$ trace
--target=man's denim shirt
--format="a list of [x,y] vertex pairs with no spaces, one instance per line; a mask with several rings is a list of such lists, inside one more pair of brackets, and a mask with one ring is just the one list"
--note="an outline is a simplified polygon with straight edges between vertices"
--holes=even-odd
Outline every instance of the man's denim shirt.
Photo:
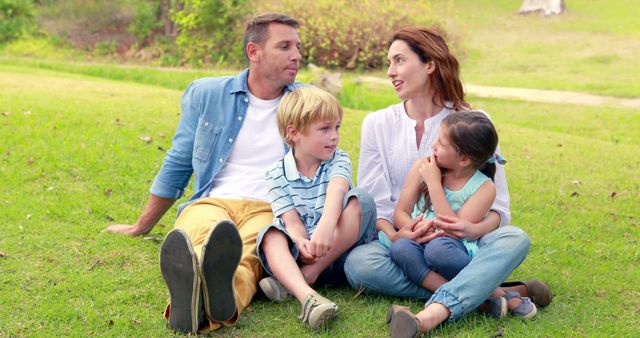
[[[242,125],[248,109],[249,95],[247,82],[249,70],[247,69],[237,76],[203,78],[193,81],[183,94],[181,104],[181,116],[172,144],[150,189],[150,193],[161,198],[177,199],[182,196],[191,176],[195,172],[195,192],[188,202],[181,204],[178,210],[178,214],[189,204],[198,199],[207,197],[212,187],[213,179],[221,169],[229,154]],[[285,90],[290,91],[301,84],[286,85]],[[283,141],[283,147],[288,150]]]

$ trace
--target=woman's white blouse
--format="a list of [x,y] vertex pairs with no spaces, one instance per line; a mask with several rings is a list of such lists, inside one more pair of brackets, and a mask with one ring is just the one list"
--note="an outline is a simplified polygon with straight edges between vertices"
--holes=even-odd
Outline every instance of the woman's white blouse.
[[[416,121],[410,118],[405,111],[403,102],[369,114],[365,117],[362,126],[360,152],[357,183],[359,187],[370,193],[376,202],[377,212],[377,217],[385,219],[393,224],[393,212],[408,173],[414,162],[423,157],[431,155],[431,144],[436,140],[439,127],[443,119],[455,111],[445,108],[424,122],[424,133],[421,139],[421,144],[417,148],[415,131]],[[491,209],[498,212],[501,218],[501,225],[510,224],[510,202],[508,188],[503,165],[496,165],[495,183],[497,190],[496,199]]]

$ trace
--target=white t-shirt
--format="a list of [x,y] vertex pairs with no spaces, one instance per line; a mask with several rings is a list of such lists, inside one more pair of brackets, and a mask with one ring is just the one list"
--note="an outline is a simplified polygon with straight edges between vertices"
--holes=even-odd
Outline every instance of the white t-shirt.
[[281,96],[273,100],[262,100],[249,93],[249,105],[245,119],[227,160],[213,181],[213,187],[209,194],[210,197],[234,199],[249,199],[269,202],[268,197],[265,176],[267,169],[275,162],[282,158],[285,154],[284,142],[279,133],[276,120],[276,112]]

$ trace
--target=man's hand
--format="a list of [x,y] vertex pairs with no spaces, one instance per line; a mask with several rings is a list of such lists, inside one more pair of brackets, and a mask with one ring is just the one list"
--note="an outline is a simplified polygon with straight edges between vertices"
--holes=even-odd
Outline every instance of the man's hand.
[[441,169],[437,166],[437,162],[433,155],[422,160],[422,163],[419,168],[419,172],[422,178],[425,183],[434,182],[441,182]]
[[142,227],[138,225],[120,224],[113,224],[104,229],[103,232],[123,234],[127,235],[132,236],[147,234],[153,227],[147,228]]
[[150,195],[146,206],[143,212],[136,222],[132,225],[124,224],[117,224],[111,225],[104,229],[103,232],[123,234],[133,236],[145,234],[151,231],[161,218],[176,200],[172,199],[162,198],[154,195]]

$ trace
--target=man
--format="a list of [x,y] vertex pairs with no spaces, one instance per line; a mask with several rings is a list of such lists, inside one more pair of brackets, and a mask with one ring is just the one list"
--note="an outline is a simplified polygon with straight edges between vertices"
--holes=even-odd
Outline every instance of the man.
[[171,302],[164,314],[171,328],[182,331],[210,330],[235,323],[241,311],[248,305],[256,291],[262,269],[256,254],[256,236],[261,229],[272,222],[273,216],[268,200],[264,176],[268,166],[284,156],[286,148],[279,134],[276,122],[276,108],[283,93],[299,85],[294,83],[301,60],[301,43],[296,30],[299,22],[287,16],[278,14],[266,14],[254,18],[247,26],[244,39],[245,51],[250,67],[237,76],[199,79],[190,84],[182,98],[182,114],[172,145],[150,189],[151,195],[143,212],[134,225],[111,225],[105,231],[133,235],[148,233],[164,214],[183,193],[191,176],[195,172],[195,193],[188,202],[180,206],[174,230],[169,233],[161,246],[160,259],[161,271],[169,290]]

